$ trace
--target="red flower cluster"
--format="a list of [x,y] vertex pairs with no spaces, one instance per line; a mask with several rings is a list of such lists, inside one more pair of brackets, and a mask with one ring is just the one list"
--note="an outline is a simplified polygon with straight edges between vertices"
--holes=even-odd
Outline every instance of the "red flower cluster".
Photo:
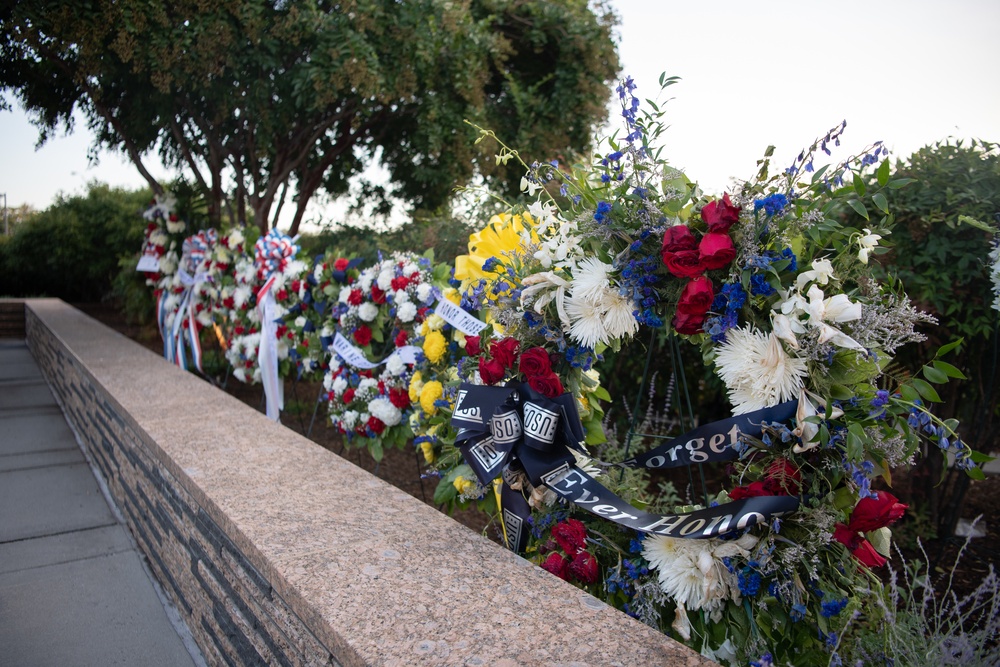
[[782,496],[795,495],[799,493],[801,478],[799,470],[787,459],[781,458],[776,460],[768,467],[763,480],[753,482],[749,485],[737,487],[731,490],[728,495],[733,500],[740,500],[753,497],[764,496]]
[[593,554],[585,550],[586,546],[586,528],[580,521],[573,519],[568,519],[555,525],[552,530],[552,535],[559,547],[563,553],[554,550],[555,545],[550,545],[553,549],[542,565],[544,569],[567,581],[576,580],[586,584],[591,584],[596,582],[598,578],[598,564]]
[[874,531],[891,524],[903,516],[908,506],[899,502],[896,497],[886,491],[879,491],[876,498],[867,497],[860,500],[856,506],[847,525],[839,523],[835,526],[834,538],[845,546],[859,562],[870,568],[878,567],[886,563],[886,559],[877,552],[868,540],[863,537],[861,533]]
[[711,202],[701,209],[701,218],[709,228],[699,241],[687,226],[681,225],[670,227],[665,232],[661,255],[664,263],[673,276],[688,279],[679,299],[673,325],[677,333],[692,334],[700,332],[714,297],[712,281],[703,274],[707,271],[725,268],[736,258],[736,251],[729,233],[730,227],[738,221],[740,208],[733,205],[726,193],[722,199]]
[[[484,383],[488,385],[495,385],[502,381],[516,368],[532,389],[549,398],[554,398],[565,392],[560,379],[552,369],[552,361],[547,351],[541,347],[535,347],[520,353],[519,343],[516,339],[508,337],[490,344],[488,357],[484,355],[479,357],[479,374]],[[481,342],[479,336],[468,336],[466,340],[466,352],[471,356],[481,355]]]

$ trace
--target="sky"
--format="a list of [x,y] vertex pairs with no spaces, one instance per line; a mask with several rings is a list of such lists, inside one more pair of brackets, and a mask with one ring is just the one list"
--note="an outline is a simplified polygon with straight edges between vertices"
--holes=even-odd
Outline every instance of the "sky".
[[[633,77],[639,98],[668,99],[664,151],[670,162],[712,194],[726,190],[732,178],[750,178],[767,145],[775,145],[775,165],[788,165],[800,149],[841,121],[848,121],[840,153],[830,161],[842,159],[881,139],[895,158],[905,158],[921,147],[951,137],[1000,141],[1000,8],[998,0],[843,0],[833,3],[810,0],[698,0],[610,0],[621,21],[617,31],[623,76]],[[9,206],[48,207],[59,193],[80,194],[91,180],[136,188],[144,185],[135,168],[118,156],[102,152],[96,165],[87,160],[90,137],[81,119],[74,134],[56,137],[36,151],[37,133],[20,110],[0,111],[0,194],[6,193]],[[662,71],[682,79],[661,96],[657,80]],[[151,170],[158,178],[168,172],[154,163]]]

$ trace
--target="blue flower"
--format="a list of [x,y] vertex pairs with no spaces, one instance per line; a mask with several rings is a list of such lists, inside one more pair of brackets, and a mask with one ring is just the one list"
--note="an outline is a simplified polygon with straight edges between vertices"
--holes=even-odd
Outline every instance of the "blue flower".
[[738,586],[741,594],[745,597],[754,597],[759,591],[761,583],[761,576],[758,572],[754,571],[749,568],[743,568],[737,575]]
[[491,273],[496,271],[500,266],[500,261],[495,257],[489,257],[484,263],[482,269],[485,273]]
[[841,613],[846,606],[848,601],[846,597],[838,600],[823,601],[821,604],[821,615],[826,618],[830,618]]
[[596,222],[603,223],[607,219],[607,214],[611,212],[612,206],[610,203],[603,201],[599,201],[596,211],[593,217]]
[[768,297],[776,292],[775,288],[770,284],[765,276],[761,274],[756,274],[751,277],[750,283],[751,285],[751,294],[758,296]]
[[797,603],[792,605],[790,617],[793,622],[797,622],[803,620],[805,617],[807,610],[805,605],[801,603]]
[[775,193],[762,199],[754,200],[754,211],[757,212],[763,209],[767,216],[772,217],[781,214],[789,202],[788,197],[781,193]]

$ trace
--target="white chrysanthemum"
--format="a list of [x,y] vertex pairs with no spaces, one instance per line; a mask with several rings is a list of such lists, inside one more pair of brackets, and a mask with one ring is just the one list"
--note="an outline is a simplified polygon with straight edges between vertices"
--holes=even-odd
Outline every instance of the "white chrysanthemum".
[[331,383],[330,390],[338,394],[342,394],[348,386],[347,380],[343,377],[339,376]]
[[374,320],[378,313],[378,307],[374,304],[370,302],[364,302],[358,308],[358,317],[365,322],[370,322]]
[[376,276],[369,268],[360,274],[358,281],[358,287],[365,293],[369,292],[372,284],[374,281]]
[[390,291],[392,280],[395,276],[391,270],[384,270],[378,275],[377,284],[382,291],[386,292]]
[[160,257],[159,266],[160,272],[163,274],[174,274],[177,268],[177,256],[175,252],[168,252]]
[[806,360],[788,355],[776,335],[763,333],[755,329],[736,328],[728,331],[726,343],[719,347],[715,361],[719,376],[727,386],[734,414],[741,414],[772,406],[798,397],[807,373]]
[[402,268],[402,275],[408,277],[420,271],[419,267],[411,261],[406,262]]
[[357,389],[357,393],[361,396],[367,397],[367,395],[375,393],[378,383],[377,379],[371,378],[362,378]]
[[368,408],[371,414],[383,422],[387,426],[393,426],[397,424],[401,421],[401,411],[395,406],[391,402],[388,398],[383,397],[379,397],[369,403]]
[[609,289],[604,292],[601,307],[604,311],[604,323],[610,339],[618,339],[634,335],[638,330],[639,324],[634,315],[634,304],[631,299],[620,294],[615,290]]
[[408,292],[404,289],[402,290],[397,290],[394,295],[394,302],[398,305],[410,302],[410,296]]
[[183,232],[185,229],[186,225],[184,221],[178,218],[176,221],[171,221],[168,216],[166,223],[166,227],[168,232],[172,234],[177,234]]
[[287,276],[294,278],[300,277],[307,270],[307,264],[303,261],[299,259],[293,259],[287,263],[283,272]]
[[428,283],[421,283],[416,290],[417,299],[422,303],[427,303],[433,295],[433,287]]
[[349,410],[344,413],[342,419],[343,424],[347,430],[352,429],[358,423],[359,414],[357,411]]
[[571,292],[572,296],[577,299],[585,299],[595,303],[601,302],[610,284],[608,274],[612,267],[592,256],[581,260],[573,273]]
[[662,590],[674,600],[682,604],[688,609],[694,611],[702,608],[704,576],[697,562],[700,546],[694,541],[650,534],[643,542],[643,556],[657,572],[658,577]]
[[397,316],[400,321],[406,323],[413,321],[418,311],[416,305],[411,302],[407,302],[398,307]]
[[196,315],[196,320],[204,327],[209,327],[212,323],[212,313],[208,310],[204,310]]
[[608,338],[608,333],[600,307],[589,300],[571,296],[565,299],[565,311],[570,320],[569,331],[571,337],[585,347],[594,348],[598,343],[607,342]]

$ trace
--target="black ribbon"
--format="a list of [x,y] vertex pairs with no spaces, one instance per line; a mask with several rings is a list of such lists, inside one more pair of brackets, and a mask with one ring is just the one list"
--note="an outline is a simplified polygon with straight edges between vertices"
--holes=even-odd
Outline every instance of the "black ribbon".
[[[583,450],[584,433],[573,396],[567,393],[552,400],[539,394],[524,383],[497,388],[462,383],[451,423],[458,429],[456,444],[482,484],[488,487],[497,476],[504,474],[501,503],[507,547],[519,552],[527,542],[529,508],[522,494],[514,490],[508,481],[511,471],[523,471],[533,486],[544,484],[559,496],[596,515],[642,532],[686,538],[708,538],[743,529],[795,511],[799,503],[797,498],[786,496],[761,496],[686,513],[665,515],[651,514],[635,508],[577,467],[571,449]],[[685,466],[693,463],[732,460],[738,456],[736,444],[740,435],[759,437],[766,422],[782,422],[795,415],[796,403],[792,401],[776,406],[705,425],[618,465],[630,467],[660,468]]]

